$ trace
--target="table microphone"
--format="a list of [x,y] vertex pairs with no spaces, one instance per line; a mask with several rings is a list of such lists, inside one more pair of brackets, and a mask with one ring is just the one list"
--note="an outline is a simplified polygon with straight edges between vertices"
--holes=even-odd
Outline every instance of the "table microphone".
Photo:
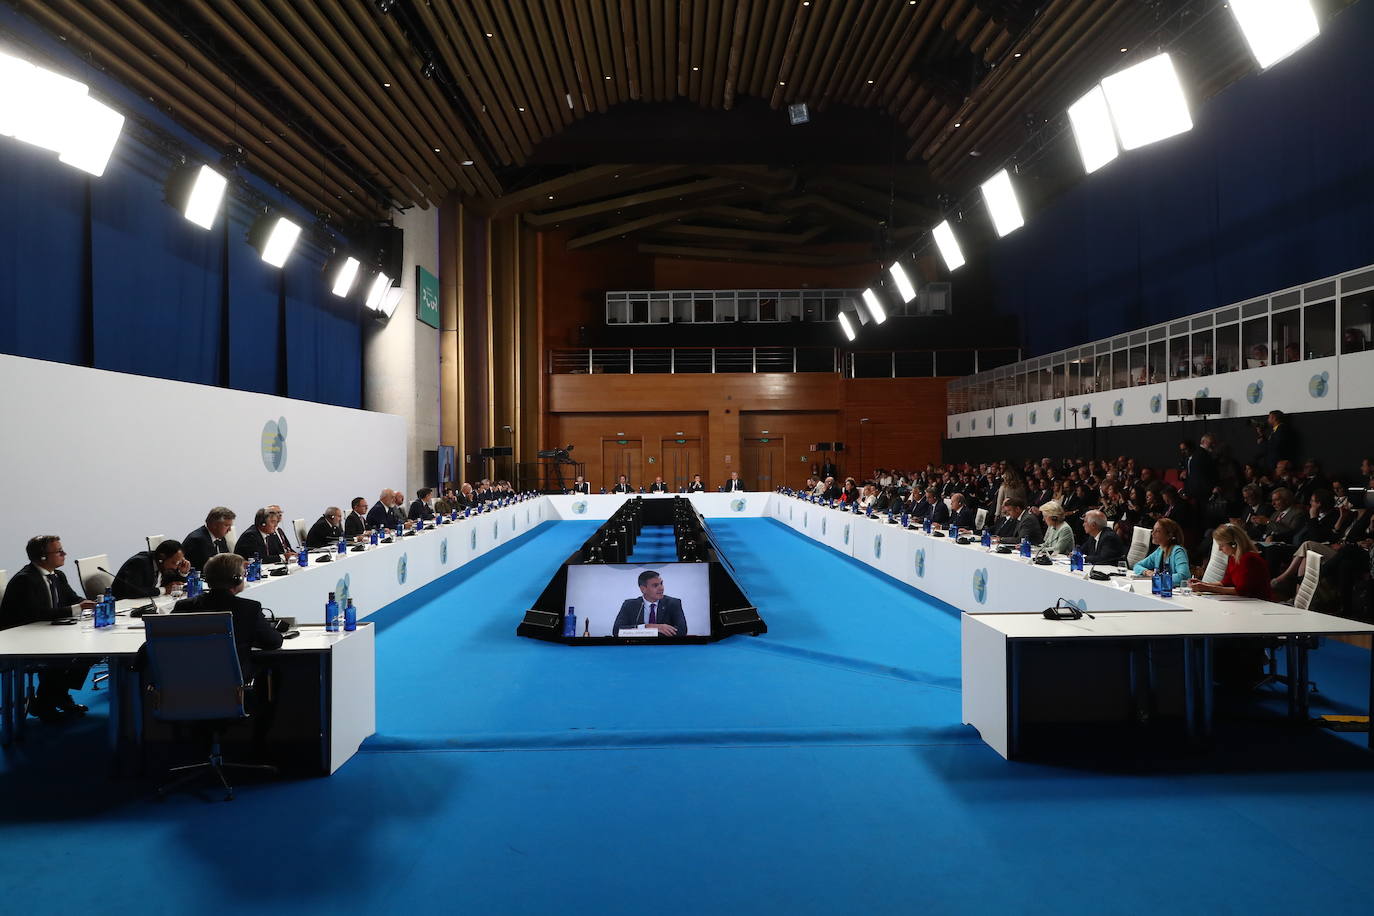
[[[133,589],[137,590],[141,587],[116,574],[109,571],[102,566],[96,566],[97,570],[105,573],[110,576],[113,580],[121,583]],[[137,607],[130,610],[130,617],[136,617],[141,616],[146,612],[156,612],[156,602],[150,602],[149,604]]]

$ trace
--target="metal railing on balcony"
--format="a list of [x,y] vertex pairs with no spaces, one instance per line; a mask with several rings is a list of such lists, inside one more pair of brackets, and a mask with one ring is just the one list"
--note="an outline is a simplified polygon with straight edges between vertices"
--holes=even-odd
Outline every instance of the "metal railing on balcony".
[[836,348],[814,347],[682,347],[678,348],[586,348],[549,350],[547,371],[551,374],[670,374],[839,372],[841,368],[840,352]]
[[851,351],[844,353],[844,375],[850,378],[908,378],[964,376],[988,367],[1005,365],[1020,360],[1021,352],[1019,348],[982,348],[976,349],[900,350],[871,350]]

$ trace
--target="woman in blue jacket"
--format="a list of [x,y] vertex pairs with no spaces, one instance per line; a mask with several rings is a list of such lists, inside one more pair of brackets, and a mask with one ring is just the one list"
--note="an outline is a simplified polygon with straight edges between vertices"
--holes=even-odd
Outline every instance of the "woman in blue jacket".
[[1152,531],[1152,541],[1157,548],[1133,567],[1133,573],[1137,576],[1148,576],[1165,567],[1171,569],[1175,583],[1187,582],[1191,575],[1191,569],[1187,552],[1183,544],[1183,532],[1178,523],[1168,518],[1161,518],[1154,525]]

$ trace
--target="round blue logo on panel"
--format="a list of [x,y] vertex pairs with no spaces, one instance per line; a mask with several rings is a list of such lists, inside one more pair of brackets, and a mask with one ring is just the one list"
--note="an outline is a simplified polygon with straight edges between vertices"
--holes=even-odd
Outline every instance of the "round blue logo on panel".
[[809,514],[804,512],[803,519],[803,527],[808,529],[809,525]]
[[914,557],[914,565],[916,576],[919,578],[924,577],[926,562],[926,558],[924,549],[916,549]]
[[974,599],[977,603],[982,604],[986,602],[988,589],[988,574],[986,568],[981,568],[974,571],[972,582],[972,590]]
[[1314,398],[1324,398],[1328,392],[1329,388],[1329,372],[1322,372],[1311,377],[1308,388],[1310,396]]
[[585,514],[588,508],[586,500],[575,500],[571,506],[571,511],[575,514]]
[[843,544],[847,546],[850,540],[850,525],[847,523],[844,528],[843,535]]
[[1091,404],[1085,404],[1083,407],[1081,412],[1084,419],[1089,419],[1091,414]]
[[990,416],[986,418],[986,428],[990,430],[993,425],[993,418]]
[[875,559],[879,559],[881,556],[882,542],[882,534],[877,534],[874,538],[873,551]]
[[1124,399],[1117,399],[1113,405],[1113,415],[1117,417],[1122,417],[1124,410]]
[[1251,404],[1259,404],[1263,399],[1263,380],[1257,380],[1247,385],[1246,395],[1247,401]]
[[1056,407],[1053,414],[1054,422],[1058,423],[1062,421],[1062,407]]
[[1029,421],[1031,425],[1035,425],[1037,422],[1037,411],[1031,410],[1029,413]]
[[735,512],[742,512],[746,507],[746,500],[742,498],[736,498],[731,501],[730,506],[731,510]]
[[398,584],[405,584],[408,573],[408,554],[403,553],[397,562],[396,573]]
[[1205,387],[1196,391],[1195,398],[1205,398],[1209,396],[1209,388]]
[[1006,417],[1006,423],[1007,427],[1011,427],[1013,425],[1014,419],[1013,415],[1009,413]]
[[477,544],[477,533],[474,526],[470,533],[470,548],[475,551]]
[[827,518],[823,515],[822,520],[821,532],[822,536],[825,536],[827,531]]
[[1150,409],[1151,413],[1156,414],[1160,413],[1162,405],[1162,395],[1156,394],[1150,399]]
[[448,539],[446,538],[441,542],[440,549],[440,557],[441,565],[446,565],[448,558]]
[[275,420],[266,421],[261,434],[260,448],[262,460],[266,469],[270,472],[278,472],[283,471],[287,460],[287,447],[286,443],[287,429],[287,422],[283,416]]
[[499,540],[499,522],[493,520],[493,525],[492,529],[493,533],[493,541]]
[[956,420],[956,432],[961,432],[962,426],[962,420]]

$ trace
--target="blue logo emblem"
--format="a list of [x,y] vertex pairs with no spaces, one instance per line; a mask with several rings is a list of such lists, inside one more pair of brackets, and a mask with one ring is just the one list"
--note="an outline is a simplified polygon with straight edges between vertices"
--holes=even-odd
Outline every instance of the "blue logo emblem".
[[1035,425],[1037,422],[1037,411],[1031,410],[1029,413],[1029,421],[1031,425]]
[[517,518],[513,513],[511,517],[512,530],[515,531],[517,527]]
[[1311,377],[1308,388],[1310,396],[1314,398],[1324,398],[1328,392],[1329,388],[1329,372],[1323,372]]
[[990,430],[993,425],[993,418],[990,416],[986,418],[986,428]]
[[1156,414],[1160,413],[1162,405],[1162,395],[1156,394],[1150,399],[1150,409],[1151,413]]
[[440,557],[441,565],[446,565],[448,558],[448,539],[446,538],[441,542],[440,549]]
[[493,533],[493,541],[499,540],[499,522],[494,520],[492,529]]
[[408,573],[408,554],[402,554],[397,563],[396,572],[397,580],[398,584],[405,584]]
[[1086,420],[1090,418],[1091,414],[1091,404],[1085,404],[1083,407],[1081,412],[1084,419]]
[[336,598],[341,607],[346,605],[350,597],[351,574],[347,574],[337,581],[335,590]]
[[1060,423],[1062,420],[1062,407],[1055,407],[1053,416],[1055,423]]
[[283,416],[275,420],[270,420],[264,425],[261,435],[261,456],[266,470],[270,472],[278,472],[283,471],[287,460],[287,448],[286,444],[287,428],[287,422]]
[[962,426],[962,420],[956,420],[956,432],[961,432]]
[[924,549],[916,549],[914,557],[914,566],[916,574],[918,578],[924,578],[926,563],[926,558]]
[[843,544],[847,546],[850,540],[850,525],[847,523],[844,528],[843,535]]
[[1117,399],[1113,405],[1113,415],[1117,417],[1122,417],[1124,410],[1124,399]]
[[475,551],[477,544],[477,533],[475,527],[470,531],[470,545],[471,549]]
[[571,511],[575,514],[585,514],[588,508],[586,500],[575,500],[571,506]]
[[1009,413],[1006,417],[1006,425],[1010,428],[1013,424],[1013,419],[1014,421],[1013,415]]
[[988,588],[988,574],[986,568],[981,568],[974,571],[972,582],[972,590],[975,601],[980,604],[986,603]]
[[1259,404],[1263,399],[1263,380],[1257,380],[1247,385],[1246,395],[1247,401],[1251,404]]
[[821,534],[825,537],[827,530],[827,518],[823,516],[822,521]]
[[794,517],[793,508],[789,506],[788,516],[790,521],[792,521]]
[[527,507],[526,518],[526,523],[528,527],[531,523],[531,517],[529,509]]
[[1195,394],[1195,398],[1205,398],[1209,396],[1209,388],[1205,387],[1198,390]]
[[730,506],[731,510],[735,512],[743,512],[746,506],[746,500],[742,498],[736,498],[731,501]]
[[809,525],[809,514],[804,512],[803,519],[803,527],[808,529]]
[[1065,603],[1075,608],[1081,612],[1087,612],[1088,606],[1086,599],[1081,598],[1076,600],[1072,599],[1065,599]]

